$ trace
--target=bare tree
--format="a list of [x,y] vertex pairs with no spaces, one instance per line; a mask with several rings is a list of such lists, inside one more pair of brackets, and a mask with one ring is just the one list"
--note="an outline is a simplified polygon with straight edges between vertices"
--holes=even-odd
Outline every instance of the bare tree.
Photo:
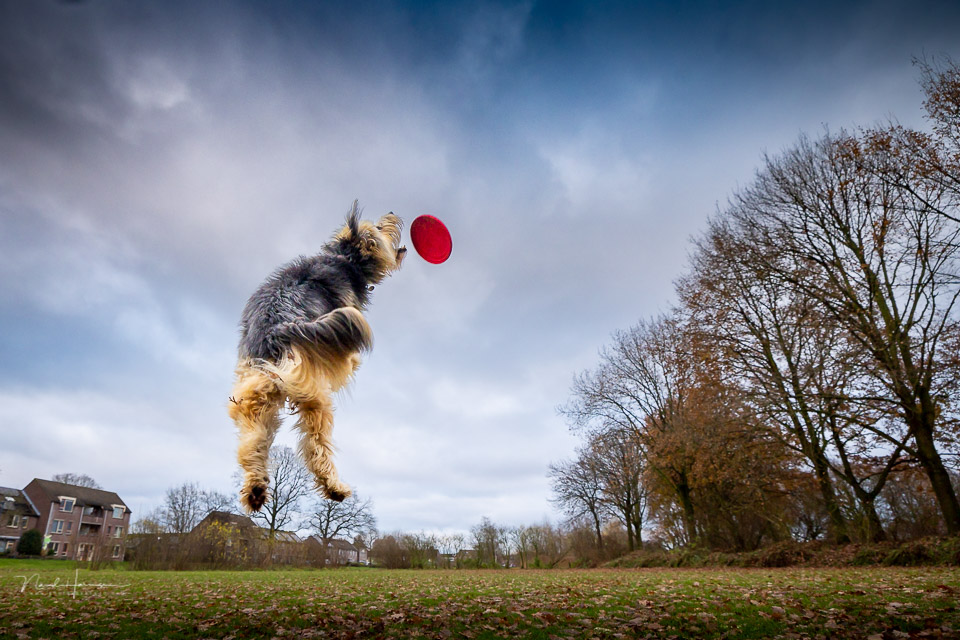
[[144,534],[147,533],[167,533],[166,523],[166,515],[164,510],[161,506],[147,513],[140,514],[137,520],[132,523],[130,533]]
[[[960,288],[960,227],[955,220],[956,202],[939,180],[929,180],[909,166],[915,159],[886,144],[890,137],[876,131],[859,138],[850,134],[826,135],[814,142],[806,138],[780,157],[768,157],[753,186],[738,195],[728,213],[753,243],[786,258],[764,263],[771,276],[780,278],[817,304],[823,313],[840,324],[871,357],[870,371],[897,409],[914,447],[910,450],[925,470],[938,501],[947,530],[952,534],[960,533],[960,505],[937,445],[945,410],[955,398],[955,374],[946,365],[944,345],[956,331],[955,307]],[[897,181],[910,175],[913,188],[905,189]],[[898,435],[888,434],[889,443],[897,447]]]
[[603,495],[603,483],[600,473],[600,468],[589,447],[579,449],[577,459],[549,465],[548,475],[554,496],[553,501],[557,503],[572,520],[587,516],[592,522],[596,537],[597,550],[603,549],[602,524],[607,513]]
[[420,569],[436,567],[439,554],[439,542],[436,536],[425,532],[420,532],[409,534],[403,534],[400,538],[400,544],[409,560],[409,567]]
[[234,513],[239,513],[239,506],[235,498],[225,493],[214,490],[204,491],[204,508],[207,513],[214,511],[220,511]]
[[98,489],[104,489],[92,477],[86,474],[81,474],[69,472],[56,474],[51,478],[52,481],[59,482],[76,486]]
[[621,430],[614,430],[599,435],[592,441],[589,449],[593,464],[598,469],[601,482],[601,495],[609,510],[626,527],[628,546],[628,550],[632,551],[642,545],[642,531],[647,505],[648,489],[643,482],[644,468],[644,459],[642,451],[634,433]]
[[309,519],[309,525],[320,539],[323,546],[323,557],[326,558],[329,542],[335,538],[359,536],[369,539],[376,530],[376,519],[373,513],[373,502],[369,499],[361,499],[355,490],[352,495],[341,502],[321,499],[314,504]]
[[438,543],[440,550],[446,557],[446,568],[462,568],[463,558],[462,550],[464,550],[465,538],[462,533],[452,533],[439,536]]
[[[784,273],[803,266],[784,262],[790,259],[775,247],[756,245],[730,221],[722,218],[712,221],[706,234],[696,241],[690,274],[678,284],[678,291],[696,329],[708,340],[714,340],[751,400],[754,409],[787,445],[804,456],[813,471],[828,518],[831,537],[841,544],[851,537],[833,479],[835,475],[850,484],[868,525],[868,539],[879,540],[885,536],[874,503],[891,471],[904,460],[907,433],[888,423],[888,412],[873,399],[876,393],[863,366],[871,357],[832,316],[823,312],[818,302],[800,292],[786,280],[771,272],[769,265],[776,263]],[[854,463],[868,457],[873,461],[868,468]],[[797,278],[811,277],[815,274],[797,274]]]
[[656,438],[663,442],[672,433],[684,429],[687,422],[688,397],[696,383],[697,360],[677,313],[640,322],[629,330],[615,334],[613,344],[601,351],[601,362],[596,369],[582,373],[575,378],[570,402],[559,410],[571,420],[574,429],[593,436],[618,431],[628,434],[641,449],[651,472],[656,474],[662,483],[672,491],[681,507],[685,531],[689,542],[697,540],[696,520],[691,473],[693,462],[688,450],[676,447],[667,455],[652,456],[652,443]]
[[471,534],[477,556],[477,562],[480,567],[492,567],[509,566],[509,548],[503,548],[508,538],[507,529],[494,523],[487,517],[483,517],[480,523],[471,528]]
[[529,547],[529,553],[534,557],[528,563],[536,568],[545,567],[552,568],[560,562],[568,549],[563,533],[549,523],[544,523],[527,527],[525,536],[526,542]]
[[161,524],[166,531],[172,533],[186,533],[190,531],[208,514],[212,511],[236,511],[236,503],[228,496],[220,492],[204,490],[197,482],[186,482],[178,486],[169,488],[166,493],[163,505],[147,516],[151,521]]
[[182,534],[191,531],[207,513],[205,493],[196,482],[188,482],[176,487],[172,487],[167,490],[164,503],[162,507],[164,526],[172,533]]
[[301,509],[301,500],[312,495],[313,477],[306,468],[300,455],[288,446],[272,446],[269,453],[268,466],[270,478],[269,497],[264,505],[259,511],[249,514],[251,518],[266,528],[270,539],[274,539],[277,531],[284,530],[287,526],[297,523]]

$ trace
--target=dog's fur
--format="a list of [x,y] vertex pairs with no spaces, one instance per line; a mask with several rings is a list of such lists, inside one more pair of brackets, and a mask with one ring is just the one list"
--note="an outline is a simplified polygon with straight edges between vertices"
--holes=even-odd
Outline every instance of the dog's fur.
[[330,395],[348,383],[360,363],[360,352],[372,348],[372,332],[361,311],[369,301],[369,291],[402,264],[407,248],[400,246],[402,219],[389,212],[376,223],[360,220],[358,205],[355,201],[344,226],[317,256],[299,258],[275,271],[250,298],[242,314],[236,381],[229,404],[229,412],[239,429],[238,460],[245,474],[239,498],[246,509],[257,512],[268,498],[268,453],[279,424],[279,413],[286,401],[298,416],[301,455],[315,478],[317,488],[328,498],[340,502],[351,494],[350,488],[340,480],[332,459],[333,404]]

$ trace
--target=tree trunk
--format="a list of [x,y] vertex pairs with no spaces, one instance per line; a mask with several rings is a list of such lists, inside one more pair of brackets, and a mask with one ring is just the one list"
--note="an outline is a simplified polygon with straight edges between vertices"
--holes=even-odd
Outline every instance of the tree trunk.
[[601,524],[600,520],[599,515],[595,510],[591,510],[591,515],[593,516],[595,531],[597,538],[597,547],[600,552],[603,548],[603,542],[601,528]]
[[815,473],[822,498],[829,517],[830,536],[835,544],[845,544],[851,542],[846,521],[841,511],[829,472],[829,468],[821,450],[816,450],[811,458],[814,464]]
[[878,513],[872,496],[869,500],[861,500],[861,505],[864,510],[864,514],[866,527],[866,533],[867,541],[873,543],[886,541],[887,537]]
[[642,535],[642,510],[639,503],[633,506],[634,507],[631,519],[635,534],[635,542],[636,548],[641,549],[643,544]]
[[[960,505],[952,485],[950,476],[936,448],[933,436],[932,419],[933,411],[920,409],[922,413],[914,412],[911,426],[917,447],[917,457],[928,477],[942,514],[949,535],[960,535]],[[921,400],[921,404],[933,404],[925,402]]]
[[688,538],[687,543],[692,544],[696,542],[698,537],[696,531],[694,507],[689,486],[685,482],[677,485],[677,491],[681,504],[683,512],[683,520],[685,532]]

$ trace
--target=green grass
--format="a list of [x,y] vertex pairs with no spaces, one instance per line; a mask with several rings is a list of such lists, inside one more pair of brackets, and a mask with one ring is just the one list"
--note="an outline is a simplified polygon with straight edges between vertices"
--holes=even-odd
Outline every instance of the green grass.
[[[558,571],[387,571],[363,569],[255,571],[139,572],[119,568],[75,573],[75,564],[67,562],[0,560],[0,638],[324,638],[413,637],[532,638],[697,637],[710,638],[813,637],[908,637],[960,637],[960,570],[947,567],[904,568],[884,567],[829,569],[615,569]],[[37,576],[25,588],[21,576]]]

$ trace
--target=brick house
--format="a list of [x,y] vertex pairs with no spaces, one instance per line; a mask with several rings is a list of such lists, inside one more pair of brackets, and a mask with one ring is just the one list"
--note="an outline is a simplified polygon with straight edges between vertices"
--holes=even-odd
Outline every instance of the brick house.
[[20,489],[0,487],[0,553],[15,553],[17,542],[24,531],[36,528],[39,520],[39,513],[30,500]]
[[344,539],[334,538],[327,541],[326,559],[323,558],[324,539],[312,534],[304,543],[307,549],[308,556],[315,564],[338,565],[344,565],[349,563],[368,564],[367,551]]
[[300,539],[294,532],[284,531],[275,531],[273,540],[269,539],[269,531],[259,526],[247,516],[221,511],[212,511],[194,527],[190,534],[195,540],[199,538],[203,552],[203,558],[208,561],[237,561],[248,563],[302,564],[304,560],[304,550]]
[[[271,561],[278,564],[300,565],[306,563],[306,550],[300,537],[294,532],[278,530],[274,534],[273,542],[267,541],[271,552]],[[263,530],[265,536],[269,536],[268,530]]]
[[126,534],[129,530],[131,512],[119,496],[113,492],[34,478],[22,491],[39,513],[37,527],[44,536],[44,547],[48,556],[86,561],[97,560],[123,560],[125,550]]
[[262,555],[261,542],[263,538],[259,528],[249,517],[224,511],[211,511],[188,533],[191,548],[187,550],[192,560],[217,564],[222,563],[227,564],[257,562]]

